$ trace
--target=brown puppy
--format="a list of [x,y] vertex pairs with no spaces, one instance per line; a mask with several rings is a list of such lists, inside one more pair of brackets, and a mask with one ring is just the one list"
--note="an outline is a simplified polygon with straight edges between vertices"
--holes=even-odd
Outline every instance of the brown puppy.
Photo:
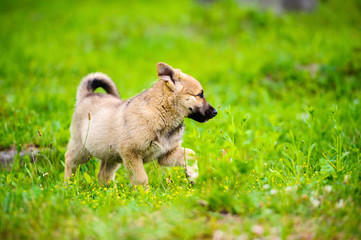
[[[191,181],[198,176],[198,169],[193,150],[180,147],[184,130],[183,120],[187,117],[202,123],[216,116],[217,112],[204,98],[202,86],[197,80],[178,69],[174,69],[165,63],[157,63],[157,70],[160,81],[156,82],[153,87],[126,101],[121,100],[115,85],[107,75],[100,73],[93,73],[84,78],[80,84],[77,93],[77,101],[71,125],[71,136],[65,156],[65,179],[69,179],[79,164],[86,163],[92,155],[101,160],[100,170],[98,176],[99,182],[106,183],[114,179],[116,171],[122,162],[130,174],[131,183],[135,185],[140,184],[144,185],[148,184],[148,177],[144,169],[143,164],[156,159],[162,166],[185,166]],[[94,93],[94,90],[99,87],[104,88],[108,94]]]

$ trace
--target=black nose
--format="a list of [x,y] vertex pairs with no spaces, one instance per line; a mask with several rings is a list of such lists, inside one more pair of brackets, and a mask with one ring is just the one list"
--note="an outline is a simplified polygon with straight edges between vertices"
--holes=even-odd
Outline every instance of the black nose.
[[217,110],[215,108],[212,112],[215,117],[217,114]]

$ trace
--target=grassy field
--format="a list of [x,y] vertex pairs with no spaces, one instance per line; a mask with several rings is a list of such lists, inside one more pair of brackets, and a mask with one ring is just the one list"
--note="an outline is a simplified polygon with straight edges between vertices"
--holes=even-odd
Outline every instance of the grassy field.
[[[9,1],[0,3],[0,149],[15,148],[19,151],[32,144],[41,148],[35,164],[27,156],[21,161],[18,155],[13,164],[0,170],[0,239],[254,239],[361,239],[361,164],[360,160],[361,130],[361,1],[323,0],[314,13],[285,13],[281,15],[241,5],[234,1],[217,1],[210,3],[194,1]],[[203,124],[187,119],[183,146],[193,149],[198,154],[200,175],[194,186],[187,181],[182,168],[163,168],[152,162],[146,165],[151,188],[132,187],[124,167],[118,170],[116,178],[117,185],[99,186],[96,175],[99,164],[95,158],[82,167],[71,184],[63,185],[64,160],[76,90],[81,78],[91,72],[100,71],[108,74],[116,83],[122,98],[128,98],[151,86],[157,78],[155,64],[161,60],[194,76],[203,84],[206,99],[220,112],[215,119]]]

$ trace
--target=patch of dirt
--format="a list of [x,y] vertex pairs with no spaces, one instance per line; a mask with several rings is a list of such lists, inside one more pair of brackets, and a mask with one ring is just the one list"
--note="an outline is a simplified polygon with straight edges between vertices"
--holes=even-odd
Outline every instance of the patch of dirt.
[[16,155],[19,154],[22,160],[25,156],[29,156],[32,161],[34,162],[36,161],[36,157],[39,152],[39,148],[33,145],[30,145],[18,153],[17,149],[13,147],[6,149],[0,147],[1,151],[0,152],[0,167],[6,167],[11,163],[12,163]]

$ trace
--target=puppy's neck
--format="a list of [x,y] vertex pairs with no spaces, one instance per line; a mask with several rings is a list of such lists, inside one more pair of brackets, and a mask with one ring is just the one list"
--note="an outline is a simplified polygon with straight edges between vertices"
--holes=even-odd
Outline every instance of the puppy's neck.
[[158,101],[155,102],[155,106],[158,111],[158,113],[162,119],[164,119],[165,128],[166,127],[178,126],[182,124],[185,117],[181,110],[178,106],[177,102],[177,98],[174,92],[168,88],[168,86],[163,82],[165,81],[157,81],[152,88],[153,92],[157,97]]

